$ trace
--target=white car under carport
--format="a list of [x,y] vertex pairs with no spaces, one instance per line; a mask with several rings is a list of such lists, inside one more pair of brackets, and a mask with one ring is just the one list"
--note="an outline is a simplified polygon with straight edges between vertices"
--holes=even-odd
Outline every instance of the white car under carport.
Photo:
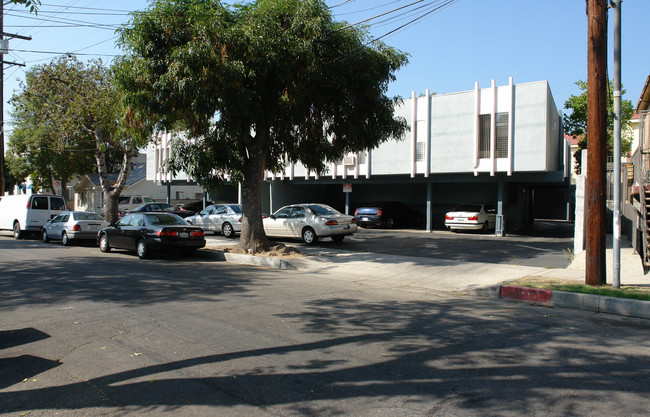
[[485,233],[496,227],[496,218],[497,212],[495,207],[491,205],[482,203],[473,203],[471,204],[464,204],[457,207],[453,210],[447,213],[445,217],[445,225],[450,231],[463,230],[480,230]]

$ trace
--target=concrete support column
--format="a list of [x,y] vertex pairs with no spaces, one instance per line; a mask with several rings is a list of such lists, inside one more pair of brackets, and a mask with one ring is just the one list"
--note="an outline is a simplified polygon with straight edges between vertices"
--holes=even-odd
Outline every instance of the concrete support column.
[[493,96],[493,100],[491,112],[490,144],[491,150],[490,154],[491,158],[491,168],[490,175],[493,176],[495,175],[496,167],[496,126],[497,100],[497,91],[496,84],[495,80],[491,80],[491,89]]
[[416,174],[416,155],[417,133],[417,97],[415,91],[412,91],[412,103],[411,132],[411,153],[410,157],[411,161],[411,178],[414,178]]
[[495,234],[498,236],[505,236],[505,227],[504,204],[506,197],[507,190],[506,189],[506,185],[504,181],[498,181],[497,200],[497,226],[495,229]]
[[433,183],[428,181],[427,186],[427,192],[426,215],[426,231],[431,232],[432,230],[432,210],[433,188]]

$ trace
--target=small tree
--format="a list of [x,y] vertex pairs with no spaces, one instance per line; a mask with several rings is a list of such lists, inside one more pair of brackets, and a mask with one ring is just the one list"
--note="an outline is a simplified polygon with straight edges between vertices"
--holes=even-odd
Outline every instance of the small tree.
[[406,130],[406,120],[394,117],[394,101],[385,96],[389,82],[394,79],[394,72],[406,63],[406,55],[379,42],[371,42],[365,30],[334,21],[325,3],[318,0],[260,0],[245,4],[225,5],[218,1],[157,0],[153,2],[147,11],[134,13],[132,21],[120,30],[119,43],[127,53],[118,63],[118,77],[126,92],[127,102],[134,108],[154,116],[160,129],[183,128],[196,140],[176,145],[173,169],[183,169],[208,188],[223,181],[226,175],[241,182],[243,214],[240,248],[254,253],[269,246],[262,225],[261,191],[265,170],[278,171],[287,163],[300,161],[310,169],[323,173],[327,162],[336,161],[347,153],[374,147],[391,138],[400,138]]
[[[98,60],[82,63],[73,56],[64,56],[54,60],[49,64],[37,67],[31,71],[26,83],[12,101],[19,116],[19,127],[13,145],[28,146],[31,151],[29,159],[34,156],[30,170],[33,177],[45,179],[49,173],[55,172],[63,182],[69,173],[89,173],[88,159],[94,159],[104,197],[104,208],[106,219],[111,222],[117,219],[117,201],[129,175],[131,158],[138,153],[138,146],[147,141],[149,131],[142,125],[137,125],[133,113],[124,114],[119,91],[115,87],[111,71]],[[108,154],[119,155],[122,161],[119,175],[114,183],[108,180]],[[37,150],[39,144],[45,146]]]
[[[582,92],[580,95],[571,95],[564,104],[565,109],[571,110],[571,114],[564,114],[564,132],[580,138],[579,143],[580,150],[574,154],[576,170],[576,173],[580,174],[581,164],[581,151],[587,148],[588,133],[587,128],[587,82],[580,80],[575,83]],[[613,156],[613,124],[614,120],[613,99],[613,83],[610,79],[608,91],[608,118],[607,123],[608,127],[607,144],[607,149],[608,155]],[[629,121],[634,113],[634,108],[630,100],[621,100],[621,128],[623,133],[629,125]],[[628,137],[621,137],[621,156],[627,154],[631,149],[632,140]],[[623,88],[622,92],[623,96],[627,92]]]

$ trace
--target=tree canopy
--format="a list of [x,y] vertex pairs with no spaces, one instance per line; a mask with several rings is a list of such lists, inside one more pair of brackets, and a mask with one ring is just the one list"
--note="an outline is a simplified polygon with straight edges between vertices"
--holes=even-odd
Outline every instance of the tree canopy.
[[8,142],[7,166],[15,178],[24,178],[30,177],[36,189],[43,188],[54,190],[53,181],[59,179],[65,185],[71,178],[91,172],[95,170],[94,143],[85,136],[60,125],[60,114],[62,110],[63,97],[67,94],[63,89],[53,88],[53,76],[61,70],[62,66],[68,65],[65,57],[48,64],[31,67],[27,73],[19,92],[15,93],[10,101],[12,107],[11,114],[14,127]]
[[227,178],[241,180],[244,223],[239,246],[248,251],[255,251],[268,245],[262,226],[261,187],[265,170],[278,171],[289,162],[300,162],[310,169],[324,173],[327,163],[338,160],[347,153],[372,148],[389,139],[402,137],[407,127],[406,120],[394,116],[394,100],[386,96],[388,83],[394,79],[394,73],[408,61],[406,55],[380,42],[372,41],[364,28],[334,21],[325,3],[319,0],[260,0],[245,4],[224,5],[219,1],[157,0],[147,10],[134,13],[131,21],[119,31],[119,42],[127,54],[116,61],[116,75],[125,91],[126,103],[154,120],[158,129],[187,131],[193,141],[177,141],[172,169],[185,171],[209,189]]
[[[580,138],[579,143],[580,150],[587,148],[588,133],[587,130],[587,82],[580,80],[575,83],[580,89],[582,93],[578,95],[571,95],[564,104],[565,109],[570,109],[572,113],[564,115],[564,129],[565,133]],[[613,124],[614,120],[613,99],[613,81],[610,80],[608,86],[608,93],[607,104],[608,108],[607,123],[608,128],[607,141],[607,151],[609,156],[613,155]],[[634,113],[634,108],[631,101],[622,99],[621,102],[621,128],[623,133],[629,125],[629,122]],[[631,149],[632,139],[622,134],[621,143],[621,156],[627,154]],[[576,159],[576,169],[580,169],[580,151],[574,156]],[[622,96],[627,91],[622,89]]]
[[[64,182],[75,176],[95,171],[99,173],[101,186],[104,193],[105,213],[107,220],[115,220],[117,216],[117,199],[128,177],[131,157],[138,152],[138,145],[145,143],[148,138],[146,129],[129,122],[134,117],[125,117],[120,94],[114,83],[111,71],[99,60],[83,63],[73,56],[64,56],[55,59],[48,64],[32,67],[28,73],[25,82],[11,100],[16,127],[9,142],[11,152],[10,167],[15,174],[29,172],[38,184],[51,186],[53,178]],[[116,182],[108,181],[111,156],[121,159],[120,173]]]

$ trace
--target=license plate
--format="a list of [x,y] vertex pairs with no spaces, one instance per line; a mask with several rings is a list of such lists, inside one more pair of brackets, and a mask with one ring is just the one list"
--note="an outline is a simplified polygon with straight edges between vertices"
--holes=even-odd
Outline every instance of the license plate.
[[178,235],[181,238],[187,238],[189,236],[188,232],[179,232]]
[[370,219],[367,217],[362,217],[361,220],[363,221],[367,221]]
[[99,225],[95,224],[89,224],[88,226],[87,224],[87,229],[93,231],[97,231],[99,229]]
[[350,225],[348,224],[344,226],[343,229],[350,229]]

